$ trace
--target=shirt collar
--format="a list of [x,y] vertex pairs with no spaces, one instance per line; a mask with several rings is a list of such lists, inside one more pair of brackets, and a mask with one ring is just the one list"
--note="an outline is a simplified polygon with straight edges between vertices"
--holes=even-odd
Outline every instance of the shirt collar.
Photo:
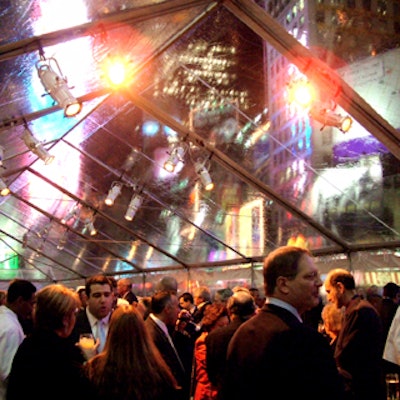
[[88,307],[86,307],[86,314],[88,318],[90,324],[92,328],[96,326],[99,321],[102,321],[103,325],[108,326],[108,324],[110,316],[111,313],[110,313],[105,317],[103,319],[99,320],[90,312]]
[[267,297],[266,302],[266,303],[275,305],[279,307],[283,308],[290,312],[301,322],[303,322],[303,321],[300,315],[295,307],[294,307],[290,304],[282,300],[272,297]]

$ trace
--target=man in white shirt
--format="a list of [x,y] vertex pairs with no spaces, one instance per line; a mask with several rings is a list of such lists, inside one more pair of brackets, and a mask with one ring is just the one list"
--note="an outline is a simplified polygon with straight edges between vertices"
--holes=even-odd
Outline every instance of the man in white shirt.
[[80,334],[87,333],[92,333],[95,339],[99,339],[100,344],[97,350],[99,352],[103,350],[108,330],[109,321],[114,303],[114,294],[112,282],[109,278],[103,275],[95,275],[87,279],[85,286],[88,298],[87,302],[87,306],[84,310],[80,310],[76,317],[76,323],[73,331],[70,337],[75,343],[79,341]]
[[19,319],[25,319],[32,318],[33,307],[35,302],[35,297],[36,287],[29,281],[18,279],[11,281],[7,292],[7,296],[5,305],[0,306],[0,396],[0,400],[6,400],[6,395],[7,381],[14,356],[25,335]]

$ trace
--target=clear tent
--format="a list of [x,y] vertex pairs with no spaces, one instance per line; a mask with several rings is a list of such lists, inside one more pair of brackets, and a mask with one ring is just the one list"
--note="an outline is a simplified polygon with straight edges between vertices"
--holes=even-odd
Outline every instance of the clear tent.
[[[13,1],[2,5],[0,55],[1,69],[0,144],[3,148],[2,178],[12,192],[0,199],[1,250],[0,283],[6,285],[11,278],[20,277],[42,284],[58,282],[77,287],[87,276],[97,273],[132,277],[138,294],[146,294],[161,274],[174,274],[186,288],[204,282],[213,286],[243,284],[262,286],[261,262],[270,249],[289,243],[307,246],[317,257],[323,273],[337,264],[357,271],[361,283],[398,280],[400,239],[399,184],[399,99],[400,87],[398,2],[382,2],[375,10],[361,10],[347,2],[299,1],[117,1],[95,1],[75,0],[65,4],[52,0]],[[354,122],[346,134],[318,116],[289,102],[289,88],[300,79],[311,82],[336,116],[349,115]],[[38,77],[41,63],[56,62],[57,70],[83,108],[75,117],[65,117],[65,112],[46,91]],[[115,56],[123,57],[129,66],[129,85],[117,88],[109,87],[102,67]],[[48,165],[26,146],[23,137],[27,128],[55,159]],[[179,146],[178,166],[168,173],[163,164]],[[120,192],[111,207],[104,204],[110,189],[119,184]],[[124,218],[134,195],[141,195],[130,221]],[[212,191],[205,190],[202,179],[207,172],[215,185]],[[91,222],[98,233],[91,236]]]

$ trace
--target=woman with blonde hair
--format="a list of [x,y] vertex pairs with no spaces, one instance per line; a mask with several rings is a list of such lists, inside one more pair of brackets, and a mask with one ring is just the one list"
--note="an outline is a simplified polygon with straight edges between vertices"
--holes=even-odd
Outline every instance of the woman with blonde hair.
[[121,305],[113,312],[104,350],[85,364],[85,371],[91,382],[96,393],[91,399],[136,400],[176,400],[179,396],[179,391],[176,385],[176,381],[155,345],[145,326],[142,314],[136,308],[129,305]]
[[79,297],[74,291],[60,284],[53,284],[43,288],[37,292],[33,318],[34,325],[32,334],[26,337],[19,347],[13,361],[7,391],[7,400],[17,400],[31,398],[39,398],[43,400],[52,400],[56,398],[60,400],[81,399],[90,399],[90,386],[82,371],[82,366],[85,360],[80,350],[69,338],[76,321],[75,315],[80,305]]

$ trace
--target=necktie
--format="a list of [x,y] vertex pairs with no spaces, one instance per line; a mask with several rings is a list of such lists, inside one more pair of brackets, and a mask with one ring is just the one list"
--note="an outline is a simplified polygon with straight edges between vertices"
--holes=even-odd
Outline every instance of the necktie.
[[98,349],[98,352],[101,352],[104,348],[105,343],[106,339],[106,334],[104,325],[102,321],[98,321],[97,324],[97,337],[98,337],[100,341],[100,345]]

